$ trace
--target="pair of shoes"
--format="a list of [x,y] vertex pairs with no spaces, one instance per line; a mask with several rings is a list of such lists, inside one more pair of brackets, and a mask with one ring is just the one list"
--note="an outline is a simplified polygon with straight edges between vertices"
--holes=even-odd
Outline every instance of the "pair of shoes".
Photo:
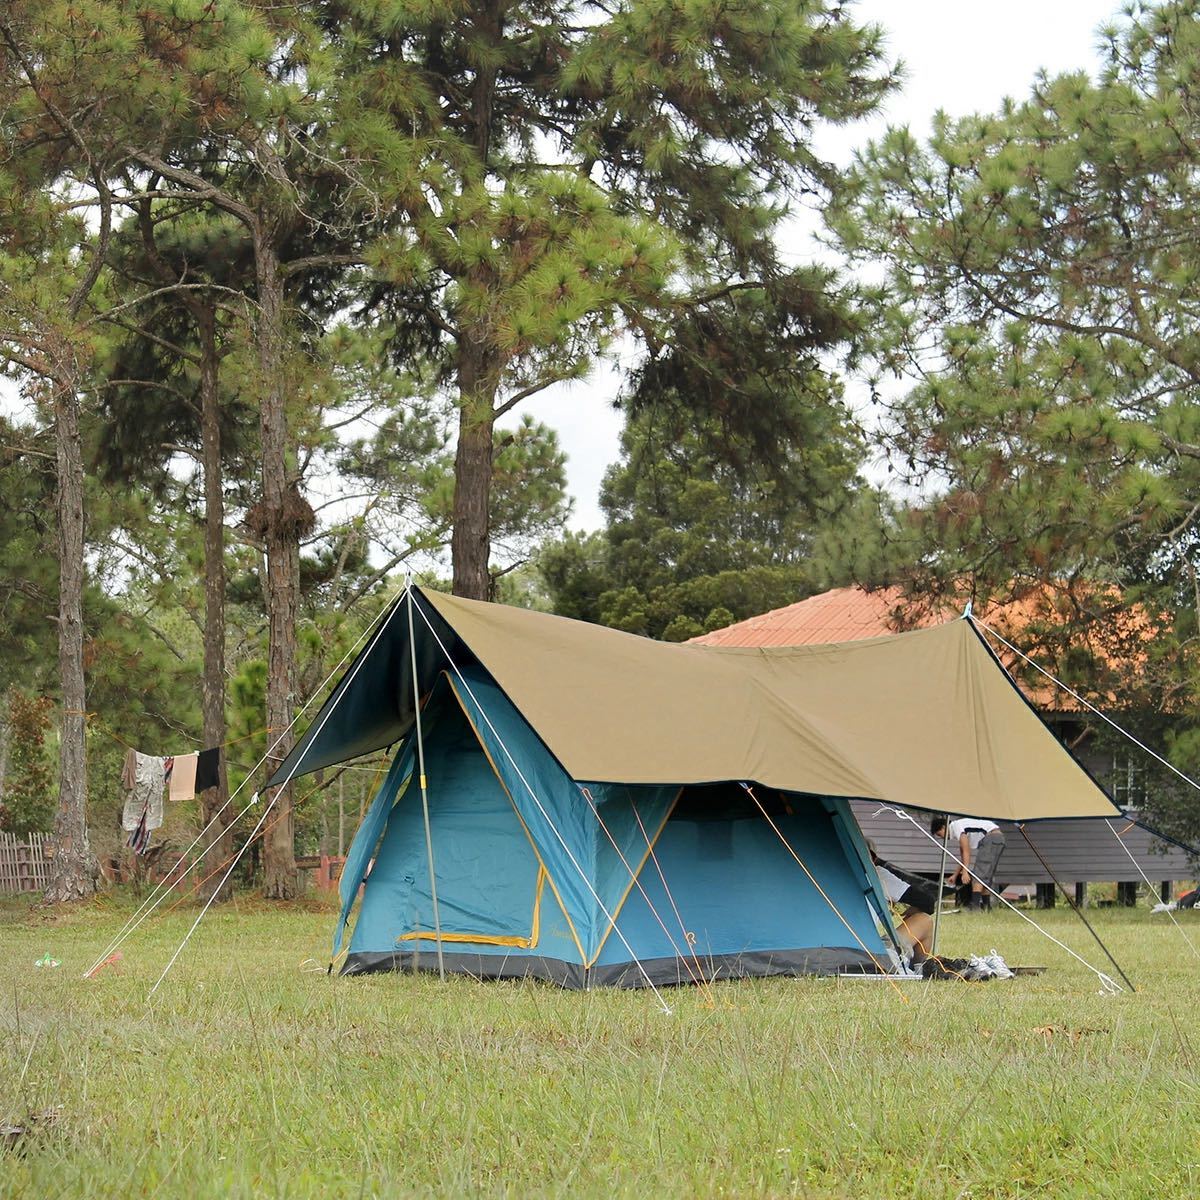
[[986,968],[991,972],[993,977],[1004,979],[1014,977],[1014,973],[997,951],[993,948],[989,954],[978,959],[980,965]]
[[994,979],[1006,979],[1014,977],[1014,973],[1007,965],[999,954],[994,949],[988,956],[971,956],[962,977],[970,981],[986,981]]

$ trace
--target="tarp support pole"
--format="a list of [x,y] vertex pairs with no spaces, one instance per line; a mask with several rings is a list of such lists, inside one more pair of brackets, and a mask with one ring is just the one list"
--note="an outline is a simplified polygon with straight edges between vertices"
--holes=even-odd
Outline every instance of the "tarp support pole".
[[[927,956],[936,959],[939,934],[940,918],[944,901],[944,890],[949,832],[949,821],[947,816],[941,840],[941,855],[939,871],[937,882],[937,896],[931,940],[931,947]],[[969,603],[967,612],[964,616],[969,614]]]
[[408,619],[413,685],[416,739],[419,779],[428,864],[439,978],[445,983],[445,970],[431,831],[423,744],[421,706],[413,617],[413,588],[410,574],[407,581]]
[[1017,827],[1026,842],[1054,884],[1062,894],[1072,909],[1080,919],[1103,951],[1131,992],[1137,991],[1135,986],[1108,949],[1084,914],[1072,895],[1057,878],[1049,864],[1030,838],[1025,829],[1024,823],[1018,823]]

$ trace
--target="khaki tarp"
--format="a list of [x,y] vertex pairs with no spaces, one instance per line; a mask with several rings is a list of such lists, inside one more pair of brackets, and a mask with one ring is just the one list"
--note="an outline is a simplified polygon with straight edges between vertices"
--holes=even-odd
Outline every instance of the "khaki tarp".
[[[547,614],[420,591],[415,624],[423,661],[445,671],[449,663],[432,663],[423,613],[427,605],[493,677],[573,779],[644,784],[752,781],[780,790],[869,799],[960,814],[1013,820],[1114,815],[1118,810],[1040,721],[965,619],[910,633],[825,646],[745,648],[663,643]],[[308,747],[312,732],[288,761],[303,771],[333,761],[333,745]],[[373,652],[382,663],[404,664],[404,654],[394,645]],[[407,612],[387,623],[407,639]],[[371,661],[362,662],[365,676],[376,674]]]

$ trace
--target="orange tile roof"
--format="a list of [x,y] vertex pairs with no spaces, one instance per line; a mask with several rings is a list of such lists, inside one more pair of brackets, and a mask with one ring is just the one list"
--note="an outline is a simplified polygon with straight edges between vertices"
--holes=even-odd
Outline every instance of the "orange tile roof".
[[902,590],[898,586],[868,591],[859,587],[843,587],[810,597],[797,603],[750,618],[691,640],[700,644],[734,646],[778,646],[820,644],[864,639],[894,633],[907,628],[925,627],[940,623],[956,614],[948,612],[914,614],[906,609]]

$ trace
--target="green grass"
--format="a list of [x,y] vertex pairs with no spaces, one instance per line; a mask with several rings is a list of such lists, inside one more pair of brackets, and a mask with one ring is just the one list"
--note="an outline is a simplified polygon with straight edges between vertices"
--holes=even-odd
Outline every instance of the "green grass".
[[[832,980],[762,980],[670,992],[670,1017],[645,992],[566,993],[546,986],[390,975],[342,980],[303,968],[326,953],[331,913],[240,904],[210,915],[150,1005],[146,993],[194,916],[194,909],[149,922],[127,945],[122,967],[84,983],[79,975],[131,909],[112,898],[59,918],[11,902],[0,909],[0,1122],[53,1114],[0,1156],[0,1197],[516,1196],[1172,1197],[1194,1194],[1200,1177],[1196,959],[1166,918],[1141,911],[1095,912],[1098,928],[1141,989],[1137,995],[1101,996],[1094,978],[1011,914],[954,917],[946,921],[946,953],[999,949],[1010,961],[1048,965],[1045,976],[988,984],[908,984],[901,997],[885,983]],[[1097,962],[1101,953],[1069,911],[1037,914],[1055,934]],[[46,950],[63,960],[57,971],[33,968]],[[1200,921],[1187,922],[1200,946]]]

